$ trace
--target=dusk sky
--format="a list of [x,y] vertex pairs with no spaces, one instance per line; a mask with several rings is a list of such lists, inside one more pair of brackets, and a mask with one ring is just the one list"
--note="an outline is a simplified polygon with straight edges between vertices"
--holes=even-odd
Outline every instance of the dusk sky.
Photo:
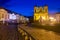
[[33,14],[34,9],[34,5],[40,6],[44,6],[46,3],[48,5],[49,13],[53,13],[59,11],[60,9],[59,10],[60,6],[60,0],[0,0],[0,6],[2,6],[7,9],[21,14],[25,16],[32,16]]

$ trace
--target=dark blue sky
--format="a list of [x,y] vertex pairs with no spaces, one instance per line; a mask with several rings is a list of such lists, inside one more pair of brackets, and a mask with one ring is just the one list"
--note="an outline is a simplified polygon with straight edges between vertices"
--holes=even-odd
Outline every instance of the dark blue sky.
[[32,16],[33,14],[34,9],[33,11],[34,8],[34,5],[43,6],[46,4],[47,4],[49,9],[49,13],[53,13],[59,11],[58,7],[59,9],[60,7],[60,0],[0,0],[0,6],[6,7],[5,8],[10,10],[13,11],[14,11],[21,14],[25,16]]

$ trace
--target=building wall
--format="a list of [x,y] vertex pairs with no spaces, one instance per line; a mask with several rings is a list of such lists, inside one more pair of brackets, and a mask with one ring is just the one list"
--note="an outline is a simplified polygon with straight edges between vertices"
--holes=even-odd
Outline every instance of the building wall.
[[[56,13],[58,14],[49,14],[49,17],[51,17],[57,20],[54,22],[59,23],[60,23],[60,14]],[[54,20],[53,19],[53,21],[54,21]]]
[[58,23],[60,23],[60,14],[55,14],[55,17]]
[[43,6],[45,7],[34,7],[34,21],[38,21],[41,20],[42,17],[45,17],[45,19],[48,19],[48,6]]
[[5,20],[9,19],[8,18],[8,12],[4,9],[0,9],[0,21]]

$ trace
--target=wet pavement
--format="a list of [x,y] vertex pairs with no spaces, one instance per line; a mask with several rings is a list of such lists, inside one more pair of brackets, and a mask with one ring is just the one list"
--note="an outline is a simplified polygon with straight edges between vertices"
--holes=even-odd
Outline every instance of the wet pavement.
[[19,35],[17,27],[17,25],[12,25],[14,24],[10,25],[0,25],[0,40],[19,40]]

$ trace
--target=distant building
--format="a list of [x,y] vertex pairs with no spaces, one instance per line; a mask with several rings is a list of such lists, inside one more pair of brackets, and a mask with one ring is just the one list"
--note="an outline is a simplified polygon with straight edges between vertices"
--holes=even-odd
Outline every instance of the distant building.
[[48,6],[46,5],[43,7],[36,7],[35,5],[34,10],[34,21],[41,21],[42,19],[47,20],[48,20]]
[[[60,23],[60,11],[58,14],[58,12],[54,14],[49,14],[49,17],[51,17],[55,19],[56,19],[56,23]],[[53,21],[54,21],[54,20],[53,19]]]
[[39,22],[44,25],[45,24],[51,24],[60,23],[60,13],[52,14],[48,14],[48,6],[46,5],[43,7],[39,7],[35,6],[34,9],[34,22]]
[[56,13],[55,16],[56,19],[59,24],[60,22],[60,13]]
[[60,23],[60,12],[58,12],[54,14],[54,18],[56,19],[57,23]]
[[19,19],[21,23],[25,23],[26,21],[26,17],[22,16],[20,16]]
[[19,23],[20,22],[25,23],[29,21],[29,18],[23,16],[18,14],[18,13],[8,10],[4,8],[0,8],[0,21],[6,22],[4,21],[10,22],[14,22],[15,21]]

